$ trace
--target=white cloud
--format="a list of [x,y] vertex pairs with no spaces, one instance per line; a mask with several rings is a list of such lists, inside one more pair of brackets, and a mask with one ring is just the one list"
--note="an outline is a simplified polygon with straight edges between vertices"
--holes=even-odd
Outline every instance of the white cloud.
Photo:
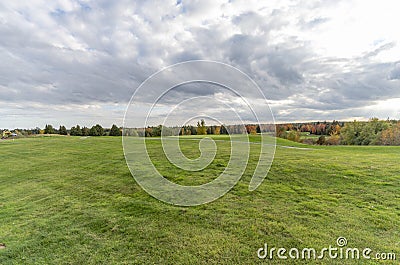
[[[188,1],[84,1],[66,0],[52,1],[37,0],[25,2],[4,0],[0,5],[0,57],[2,61],[0,68],[0,112],[12,115],[12,119],[2,119],[0,127],[11,127],[16,122],[21,128],[25,121],[28,128],[35,120],[24,118],[32,114],[38,119],[37,123],[42,126],[43,121],[56,122],[63,120],[68,124],[74,119],[83,124],[89,121],[109,121],[123,116],[123,108],[135,88],[152,73],[170,64],[191,59],[206,59],[219,61],[234,65],[248,74],[258,83],[264,92],[275,104],[277,120],[322,119],[345,119],[349,117],[370,116],[374,108],[379,108],[375,115],[383,117],[400,118],[397,110],[394,106],[385,108],[376,103],[400,97],[399,85],[400,37],[395,27],[400,23],[397,1],[384,0],[379,2],[355,0],[349,1]],[[120,104],[113,113],[91,111],[77,106],[99,106],[100,110],[106,110],[114,104]],[[57,111],[47,114],[42,111],[47,108],[70,109],[67,111]],[[282,106],[275,102],[286,102]]]

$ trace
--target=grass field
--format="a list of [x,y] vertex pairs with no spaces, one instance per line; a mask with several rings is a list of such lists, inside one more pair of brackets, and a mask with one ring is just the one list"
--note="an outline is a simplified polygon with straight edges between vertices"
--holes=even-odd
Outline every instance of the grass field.
[[[236,186],[223,197],[209,204],[193,207],[178,207],[163,203],[151,197],[137,185],[126,166],[120,137],[91,137],[84,139],[77,137],[42,137],[0,142],[0,240],[6,247],[0,249],[0,264],[257,264],[261,263],[270,264],[398,264],[400,257],[400,147],[307,146],[278,139],[275,159],[269,174],[260,187],[254,192],[248,192],[248,184],[255,166],[259,145],[252,145],[251,159],[245,174]],[[256,251],[267,243],[272,247],[321,249],[330,245],[336,246],[336,240],[340,235],[347,238],[349,247],[370,248],[375,252],[396,252],[397,261],[356,260],[334,260],[326,258],[322,260],[259,260]],[[181,184],[202,184],[214,178],[224,169],[229,158],[229,142],[219,141],[217,157],[207,169],[189,174],[170,165],[160,151],[160,141],[152,140],[148,142],[148,149],[157,167],[166,178]],[[197,141],[182,141],[183,152],[192,158],[198,155]],[[306,149],[285,148],[285,146],[310,147]],[[258,136],[252,136],[252,142],[258,142]]]

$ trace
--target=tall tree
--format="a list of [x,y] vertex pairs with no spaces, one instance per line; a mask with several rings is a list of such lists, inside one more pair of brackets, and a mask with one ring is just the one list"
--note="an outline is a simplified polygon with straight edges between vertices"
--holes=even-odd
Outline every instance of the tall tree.
[[99,132],[98,131],[96,126],[92,126],[90,130],[89,131],[89,135],[92,136],[100,136]]
[[82,133],[81,129],[79,125],[76,126],[76,132],[77,134],[75,135],[80,136],[82,135]]
[[68,134],[67,130],[65,126],[60,126],[59,129],[59,134],[62,135],[67,135]]
[[200,119],[202,120],[198,122],[197,125],[197,134],[200,135],[206,135],[207,133],[207,127],[206,127],[204,119]]
[[52,125],[50,125],[46,124],[44,131],[44,134],[54,134],[55,132],[55,131]]
[[189,127],[190,131],[190,135],[196,135],[197,134],[197,130],[195,126],[190,125]]
[[104,134],[104,130],[102,126],[98,124],[95,125],[97,131],[99,135],[97,136],[103,136]]
[[151,127],[147,127],[145,130],[145,137],[152,137],[153,135],[153,128]]
[[88,128],[84,126],[82,129],[82,136],[89,136],[89,128]]
[[121,132],[119,128],[114,124],[113,124],[110,131],[109,136],[121,136]]
[[256,134],[257,132],[257,126],[255,125],[247,125],[245,126],[247,134]]
[[77,127],[71,127],[70,131],[70,135],[73,136],[81,136],[82,134],[82,133],[81,129],[79,125],[75,126]]
[[220,134],[227,134],[225,135],[229,134],[227,128],[223,125],[221,125],[220,130]]
[[70,135],[72,136],[76,136],[76,127],[74,126],[70,128]]

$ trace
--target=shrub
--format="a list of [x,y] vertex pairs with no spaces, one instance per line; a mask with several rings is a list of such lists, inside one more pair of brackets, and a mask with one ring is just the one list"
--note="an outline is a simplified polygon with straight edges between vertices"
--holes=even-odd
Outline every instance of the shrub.
[[326,142],[326,137],[323,135],[319,137],[316,143],[316,144],[320,145],[324,145]]
[[340,143],[340,136],[336,134],[334,134],[330,136],[325,142],[326,145],[339,145]]
[[287,134],[287,139],[291,141],[298,142],[300,141],[300,132],[292,130]]
[[313,139],[311,138],[304,138],[306,139],[302,139],[301,142],[301,143],[309,145],[313,145],[317,142]]
[[377,143],[383,145],[400,145],[400,123],[397,123],[397,124],[381,132],[379,135]]

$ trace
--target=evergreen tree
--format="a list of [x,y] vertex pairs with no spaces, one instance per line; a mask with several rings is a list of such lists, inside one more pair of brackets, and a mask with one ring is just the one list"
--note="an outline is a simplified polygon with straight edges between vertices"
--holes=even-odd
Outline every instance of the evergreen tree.
[[82,130],[82,136],[89,136],[89,128],[85,127],[83,127]]
[[97,137],[98,136],[103,136],[104,134],[104,130],[102,126],[98,124],[95,125],[97,126],[95,126],[98,133]]
[[228,134],[228,131],[224,125],[221,125],[220,132],[220,134]]
[[78,136],[82,136],[82,132],[80,127],[78,124],[76,127],[76,135]]
[[96,126],[92,126],[90,130],[89,131],[89,135],[92,136],[100,136],[99,132],[98,131]]
[[164,126],[160,125],[156,127],[152,127],[152,137],[161,136],[161,133],[163,129],[163,127]]
[[197,133],[196,127],[195,127],[191,125],[189,127],[190,131],[190,135],[196,135]]
[[60,126],[59,129],[59,134],[62,135],[67,135],[68,134],[67,130],[65,126]]
[[70,135],[72,136],[76,136],[77,131],[76,133],[76,127],[74,126],[70,128]]
[[200,119],[202,120],[198,122],[197,125],[197,135],[206,135],[207,133],[207,126],[206,128],[204,119]]
[[52,125],[50,125],[46,124],[44,131],[44,134],[54,134],[55,132],[55,131]]
[[77,127],[72,127],[70,130],[70,135],[73,136],[81,136],[82,134],[82,133],[81,129],[79,125],[75,126]]
[[114,124],[113,124],[110,131],[109,135],[112,136],[121,136],[121,132],[119,128]]

